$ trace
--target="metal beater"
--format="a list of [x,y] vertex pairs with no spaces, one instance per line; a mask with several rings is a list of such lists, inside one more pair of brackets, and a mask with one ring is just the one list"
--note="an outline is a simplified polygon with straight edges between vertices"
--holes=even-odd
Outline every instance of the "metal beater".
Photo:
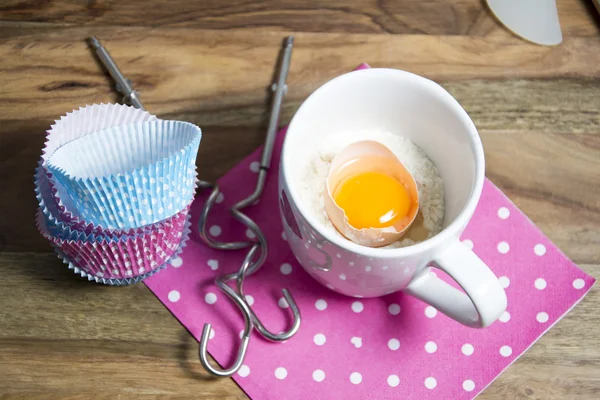
[[[225,369],[216,368],[208,362],[207,346],[211,330],[211,324],[205,324],[200,341],[199,350],[199,359],[204,368],[214,376],[225,377],[233,375],[242,365],[246,354],[252,331],[256,329],[263,338],[275,342],[287,340],[298,331],[301,321],[301,315],[296,303],[287,288],[281,290],[292,312],[294,321],[289,331],[275,334],[267,329],[247,302],[243,292],[244,279],[259,269],[266,260],[268,249],[267,240],[257,224],[241,211],[258,200],[262,194],[270,166],[283,97],[287,90],[286,82],[292,54],[293,36],[288,36],[285,41],[277,78],[270,88],[274,94],[268,128],[260,162],[256,186],[254,192],[231,207],[230,213],[255,235],[255,240],[234,242],[219,242],[207,235],[207,220],[211,210],[221,192],[218,185],[203,181],[197,182],[200,188],[212,190],[202,210],[198,225],[199,236],[209,247],[224,250],[250,249],[237,272],[216,277],[215,284],[239,307],[245,322],[241,344],[235,362],[231,366]],[[109,54],[96,38],[92,37],[89,42],[95,50],[99,58],[115,82],[117,91],[124,95],[123,100],[137,108],[145,109],[137,93],[133,88],[129,80],[125,78]],[[235,290],[227,283],[235,280]]]

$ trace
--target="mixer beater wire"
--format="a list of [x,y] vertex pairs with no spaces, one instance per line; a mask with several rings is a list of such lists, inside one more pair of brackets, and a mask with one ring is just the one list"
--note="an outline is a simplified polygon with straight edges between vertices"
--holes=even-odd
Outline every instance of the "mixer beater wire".
[[[267,257],[268,245],[265,235],[254,221],[241,211],[259,200],[264,188],[272,157],[283,97],[287,90],[286,82],[292,55],[293,37],[289,35],[284,42],[283,51],[276,81],[272,84],[273,98],[269,123],[261,157],[255,190],[249,196],[233,205],[230,210],[231,215],[254,234],[255,240],[231,242],[218,242],[207,234],[207,221],[212,208],[221,192],[218,185],[203,181],[198,182],[199,188],[212,190],[201,212],[198,224],[198,232],[201,239],[210,247],[222,250],[233,250],[248,249],[248,253],[237,272],[223,275],[215,279],[216,286],[230,298],[239,309],[243,316],[245,325],[236,359],[230,367],[223,369],[212,366],[208,360],[207,346],[211,330],[211,324],[205,323],[199,346],[199,359],[204,368],[211,374],[221,377],[228,377],[237,372],[243,363],[253,330],[257,331],[263,338],[275,342],[288,340],[300,329],[301,317],[299,309],[288,289],[281,289],[293,316],[292,326],[285,332],[273,333],[266,328],[248,303],[243,292],[243,285],[247,276],[256,272],[264,263]],[[117,88],[134,107],[144,109],[138,94],[133,89],[129,80],[125,78],[109,54],[96,38],[90,38],[90,43],[97,53],[100,60],[116,82]],[[235,290],[229,284],[232,280],[235,284]]]

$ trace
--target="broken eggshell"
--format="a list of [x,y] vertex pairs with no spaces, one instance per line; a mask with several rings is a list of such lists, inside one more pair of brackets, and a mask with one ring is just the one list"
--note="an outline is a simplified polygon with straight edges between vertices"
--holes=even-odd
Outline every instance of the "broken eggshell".
[[[350,144],[346,147],[333,159],[327,179],[324,197],[325,209],[334,227],[346,238],[360,245],[371,247],[382,247],[400,239],[415,220],[418,211],[419,201],[417,186],[414,178],[394,153],[381,143],[374,141],[361,141]],[[337,205],[332,194],[338,185],[348,178],[364,172],[379,172],[392,177],[404,185],[410,196],[412,204],[408,214],[390,227],[358,229],[349,224],[349,220],[344,210]]]

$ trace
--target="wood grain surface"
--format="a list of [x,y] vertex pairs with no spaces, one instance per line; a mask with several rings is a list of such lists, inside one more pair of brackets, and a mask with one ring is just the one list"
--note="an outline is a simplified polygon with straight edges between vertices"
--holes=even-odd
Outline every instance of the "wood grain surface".
[[[40,155],[46,129],[65,112],[86,104],[118,101],[109,78],[83,40],[96,34],[140,93],[148,109],[163,117],[190,121],[202,126],[205,136],[198,160],[201,176],[211,180],[220,176],[263,142],[267,116],[268,90],[280,44],[285,34],[294,33],[296,40],[281,123],[287,123],[306,95],[330,79],[361,64],[404,69],[436,80],[455,96],[472,117],[482,136],[487,160],[487,175],[572,259],[594,277],[600,277],[600,19],[589,0],[557,0],[565,42],[556,47],[540,47],[515,38],[493,18],[481,0],[344,0],[315,2],[280,0],[146,1],[0,0],[0,201],[0,399],[241,399],[246,397],[231,379],[211,380],[197,362],[197,343],[143,285],[115,289],[81,281],[64,267],[34,228],[33,171]],[[600,399],[600,291],[595,287],[583,301],[482,393],[480,399]]]

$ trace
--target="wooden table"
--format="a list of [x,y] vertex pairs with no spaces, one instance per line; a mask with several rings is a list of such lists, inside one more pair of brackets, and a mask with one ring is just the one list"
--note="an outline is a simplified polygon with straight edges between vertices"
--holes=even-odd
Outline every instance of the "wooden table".
[[[64,267],[34,228],[33,170],[40,155],[46,129],[65,112],[86,104],[117,101],[111,82],[84,42],[90,34],[99,37],[140,92],[147,108],[164,117],[195,122],[206,132],[199,158],[201,176],[211,180],[220,176],[261,143],[265,132],[267,90],[282,37],[293,32],[296,42],[281,123],[288,121],[303,99],[324,82],[365,62],[412,71],[438,81],[453,94],[471,115],[483,138],[487,161],[487,175],[572,259],[593,276],[600,276],[600,20],[590,0],[557,0],[565,42],[554,48],[535,46],[512,36],[493,19],[480,0],[383,0],[338,0],[314,2],[275,0],[244,2],[237,0],[187,1],[79,1],[73,0],[37,1],[4,0],[0,4],[0,208],[0,399],[130,399],[223,399],[246,398],[232,380],[210,380],[197,362],[197,344],[143,284],[114,289],[81,281]],[[480,399],[595,399],[600,398],[600,291],[595,287],[585,300],[482,393]]]

